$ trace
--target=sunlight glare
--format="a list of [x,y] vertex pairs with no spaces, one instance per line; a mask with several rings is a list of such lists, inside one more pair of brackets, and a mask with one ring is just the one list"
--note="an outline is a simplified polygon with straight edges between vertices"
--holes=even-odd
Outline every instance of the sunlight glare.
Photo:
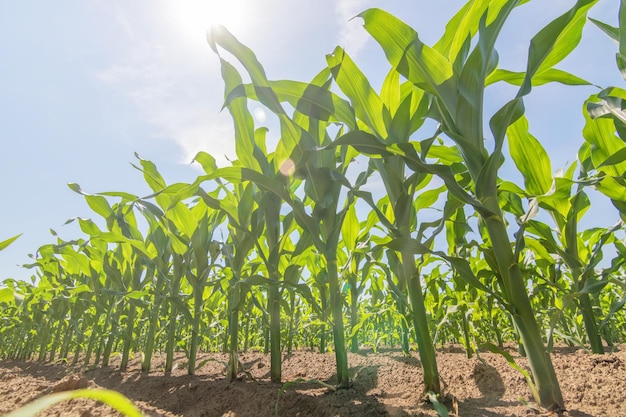
[[213,25],[219,24],[224,26],[232,33],[236,36],[242,34],[248,24],[246,9],[242,0],[181,0],[171,3],[170,10],[174,19],[178,30],[182,36],[192,42],[203,41],[204,43],[206,31]]

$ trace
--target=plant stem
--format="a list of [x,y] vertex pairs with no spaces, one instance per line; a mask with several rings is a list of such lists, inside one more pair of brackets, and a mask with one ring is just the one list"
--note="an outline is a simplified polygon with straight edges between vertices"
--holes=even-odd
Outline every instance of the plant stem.
[[277,285],[270,285],[268,292],[268,298],[270,321],[270,356],[271,364],[270,373],[272,382],[277,383],[281,383],[281,347],[280,298],[279,289]]
[[424,303],[419,275],[415,263],[415,258],[413,254],[409,252],[404,252],[401,254],[402,260],[402,269],[406,281],[409,298],[413,312],[411,315],[416,335],[424,376],[424,392],[432,391],[438,395],[441,391],[434,347],[428,326],[427,315]]
[[[557,377],[549,354],[541,338],[541,332],[534,315],[519,265],[514,258],[504,221],[500,215],[494,215],[488,218],[484,219],[494,251],[507,298],[513,309],[513,318],[525,349],[539,398],[536,399],[542,406],[552,411],[564,410],[564,403]],[[500,213],[499,208],[492,205],[491,210]]]
[[330,294],[330,301],[332,310],[333,322],[333,331],[336,361],[338,385],[339,388],[349,388],[350,384],[348,368],[347,353],[345,342],[345,335],[344,330],[341,289],[339,284],[337,264],[336,251],[329,250],[325,255],[326,256]]

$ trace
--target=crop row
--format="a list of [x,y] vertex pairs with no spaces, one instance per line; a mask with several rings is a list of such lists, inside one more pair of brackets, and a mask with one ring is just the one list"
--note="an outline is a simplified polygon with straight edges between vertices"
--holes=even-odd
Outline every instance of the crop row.
[[[328,65],[310,82],[269,80],[253,53],[222,27],[213,27],[207,41],[220,59],[225,88],[225,104],[234,120],[237,161],[219,168],[211,155],[202,151],[194,158],[206,172],[191,183],[168,184],[152,162],[138,158],[140,170],[153,194],[143,197],[124,192],[87,193],[74,183],[69,187],[84,196],[96,219],[75,218],[85,237],[41,246],[34,257],[32,283],[6,279],[0,293],[0,357],[74,360],[107,366],[112,355],[119,351],[124,369],[132,352],[142,352],[144,370],[149,370],[154,351],[165,352],[164,372],[172,371],[174,351],[185,350],[189,374],[196,372],[198,351],[229,351],[228,378],[235,378],[241,370],[237,356],[240,349],[263,349],[271,355],[271,381],[281,382],[281,352],[307,346],[335,352],[338,387],[350,386],[347,348],[400,346],[407,355],[415,343],[420,353],[425,391],[441,392],[434,346],[445,343],[461,343],[470,358],[479,347],[502,352],[506,342],[514,341],[529,359],[530,373],[523,371],[538,403],[554,411],[565,407],[549,354],[555,341],[588,347],[596,354],[623,341],[626,334],[623,222],[625,218],[626,117],[622,109],[626,91],[614,86],[588,98],[578,160],[555,175],[543,144],[531,134],[523,100],[536,86],[551,82],[586,86],[589,82],[554,67],[577,47],[588,10],[598,1],[581,0],[535,35],[530,45],[526,72],[516,73],[497,68],[496,40],[509,15],[523,1],[470,1],[451,19],[441,40],[431,47],[422,43],[414,30],[383,10],[371,9],[361,13],[365,28],[383,49],[391,67],[379,92],[341,47],[326,57]],[[616,208],[615,224],[580,231],[579,222],[591,204],[587,191],[596,190]],[[503,82],[519,87],[515,95],[490,117],[485,130],[484,93],[487,86]],[[267,128],[257,127],[248,109],[249,101],[257,101],[275,116],[281,135],[274,150],[267,150]],[[626,21],[617,28],[594,22],[619,44],[618,68],[626,74]],[[505,143],[524,185],[502,178]],[[234,57],[250,79],[246,83],[226,55]]]

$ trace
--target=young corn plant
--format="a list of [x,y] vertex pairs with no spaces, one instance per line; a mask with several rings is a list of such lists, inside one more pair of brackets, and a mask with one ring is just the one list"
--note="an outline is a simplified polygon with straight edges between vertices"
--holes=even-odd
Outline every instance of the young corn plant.
[[366,222],[359,222],[355,204],[348,209],[342,228],[342,239],[338,247],[339,251],[340,273],[345,283],[342,292],[349,294],[350,328],[350,351],[356,353],[359,348],[359,340],[358,333],[367,317],[360,319],[360,304],[367,296],[366,287],[371,286],[372,267],[371,246],[368,242],[370,232]]
[[[224,257],[224,268],[222,278],[226,279],[227,285],[228,325],[229,342],[228,349],[229,354],[228,375],[229,380],[236,379],[239,371],[238,351],[239,347],[240,313],[248,292],[258,269],[258,263],[248,264],[249,257],[254,248],[255,242],[259,239],[260,229],[257,223],[259,209],[254,197],[255,187],[253,183],[234,183],[232,189],[221,188],[225,194],[218,199],[212,197],[199,188],[196,192],[202,197],[204,203],[228,219],[228,238],[222,247],[221,251]],[[202,239],[198,241],[207,241],[207,239]],[[200,258],[196,258],[199,263]]]

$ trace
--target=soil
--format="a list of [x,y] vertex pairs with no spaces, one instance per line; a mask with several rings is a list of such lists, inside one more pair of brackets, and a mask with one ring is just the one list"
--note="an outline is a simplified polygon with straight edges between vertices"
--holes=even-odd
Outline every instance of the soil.
[[[109,368],[71,366],[64,363],[44,363],[28,361],[0,361],[0,414],[15,410],[34,399],[53,392],[89,387],[113,389],[126,395],[148,416],[226,416],[230,417],[273,416],[281,384],[271,384],[269,377],[269,356],[256,352],[240,353],[240,359],[246,371],[241,373],[241,379],[229,383],[225,378],[227,356],[223,354],[202,354],[198,360],[199,368],[196,375],[186,375],[184,355],[177,355],[177,368],[167,377],[162,370],[163,357],[154,357],[152,372],[141,372],[139,355],[131,362],[127,371],[119,371],[119,358],[114,358]],[[365,350],[348,356],[354,386],[349,389],[335,391],[316,382],[296,382],[286,387],[278,402],[279,416],[438,416],[432,405],[424,401],[420,362],[416,353],[406,357],[399,351],[392,350],[375,353]],[[438,364],[445,393],[445,403],[451,416],[476,417],[554,415],[548,412],[535,410],[530,392],[521,373],[511,368],[503,357],[490,353],[481,353],[479,358],[468,359],[462,349],[453,346],[438,350]],[[562,416],[581,417],[626,416],[626,350],[622,349],[606,355],[593,355],[583,350],[564,347],[554,349],[552,357],[568,411]],[[282,382],[318,380],[333,385],[335,365],[334,355],[302,350],[284,356]],[[45,411],[43,416],[115,416],[120,415],[107,406],[91,400],[77,399],[59,404]],[[526,368],[527,360],[516,356],[517,363]]]

